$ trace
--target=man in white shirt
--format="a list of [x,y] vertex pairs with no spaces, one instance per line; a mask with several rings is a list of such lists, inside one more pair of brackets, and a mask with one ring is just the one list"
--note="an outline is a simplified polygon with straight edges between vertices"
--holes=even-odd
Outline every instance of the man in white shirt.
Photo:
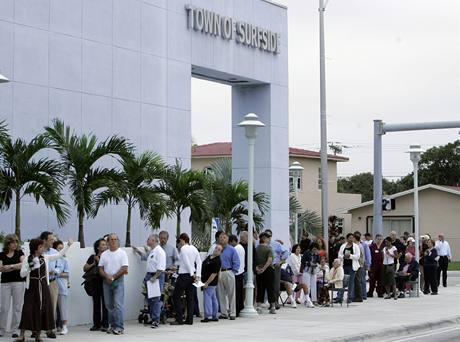
[[447,273],[448,265],[452,257],[449,243],[444,239],[444,234],[442,233],[438,235],[438,239],[435,244],[435,247],[439,257],[438,264],[438,271],[437,276],[438,284],[440,287],[441,273],[442,271],[442,281],[443,287],[447,287]]
[[124,275],[128,273],[128,265],[129,267],[128,257],[125,251],[119,248],[119,240],[117,234],[110,234],[107,239],[109,249],[102,253],[99,262],[99,273],[104,280],[103,283],[103,290],[105,303],[108,313],[109,324],[110,326],[108,332],[117,335],[123,334],[124,330]]
[[236,316],[239,317],[239,313],[244,307],[244,281],[245,259],[245,250],[243,246],[238,243],[238,237],[235,235],[230,235],[228,240],[230,245],[234,247],[238,255],[240,262],[240,266],[237,273],[235,275],[235,284],[236,306]]
[[383,272],[384,284],[386,291],[386,295],[383,299],[390,299],[391,295],[390,288],[391,288],[393,292],[394,300],[397,300],[398,296],[396,289],[395,272],[395,260],[398,256],[398,252],[396,247],[392,245],[392,240],[389,236],[385,240],[385,246],[382,251],[383,255]]
[[[152,321],[151,328],[154,329],[159,328],[162,303],[161,300],[161,293],[163,290],[166,265],[166,253],[163,248],[159,244],[159,236],[156,234],[151,234],[148,238],[147,245],[150,249],[149,253],[146,257],[146,274],[144,281],[148,287],[148,282],[154,283],[158,280],[160,291],[160,296],[150,297],[147,289],[147,296],[150,314]],[[142,251],[135,247],[134,246],[134,251],[142,255]]]
[[[178,239],[179,253],[179,264],[178,277],[176,281],[173,296],[176,315],[176,320],[170,324],[173,325],[181,325],[185,324],[189,325],[193,325],[193,315],[195,306],[193,284],[200,281],[201,275],[201,269],[202,263],[200,255],[197,249],[193,246],[189,244],[190,240],[189,236],[185,233],[181,233]],[[187,317],[184,323],[183,317],[182,296],[185,291],[187,306]]]

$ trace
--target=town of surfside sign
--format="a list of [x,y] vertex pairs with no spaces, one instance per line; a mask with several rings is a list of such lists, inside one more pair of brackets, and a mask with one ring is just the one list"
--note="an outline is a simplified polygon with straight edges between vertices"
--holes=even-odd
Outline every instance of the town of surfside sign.
[[271,31],[242,21],[237,21],[230,17],[220,15],[214,12],[199,8],[190,5],[186,5],[188,28],[206,34],[213,36],[219,36],[227,40],[236,40],[237,43],[268,52],[276,54],[280,54],[280,34]]

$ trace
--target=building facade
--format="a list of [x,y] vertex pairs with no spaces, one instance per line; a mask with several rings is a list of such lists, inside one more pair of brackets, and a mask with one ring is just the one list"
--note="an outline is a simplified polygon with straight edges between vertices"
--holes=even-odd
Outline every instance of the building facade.
[[[313,211],[321,215],[321,183],[320,154],[319,152],[290,147],[289,150],[289,165],[296,161],[300,163],[303,168],[299,183],[291,179],[291,183],[293,187],[298,186],[298,198],[303,209]],[[345,231],[351,231],[351,215],[343,212],[345,208],[356,205],[361,204],[361,195],[357,194],[337,193],[337,163],[342,162],[347,162],[349,158],[333,155],[328,155],[329,206],[329,215],[336,215],[339,219],[338,221]],[[192,169],[201,170],[206,170],[216,159],[232,157],[232,144],[224,142],[205,145],[195,146],[192,149]],[[285,183],[289,183],[289,175],[285,178]]]
[[[0,5],[0,71],[12,82],[0,85],[0,119],[6,119],[13,136],[31,139],[55,118],[61,118],[78,133],[94,133],[102,139],[112,134],[118,134],[130,139],[139,151],[152,150],[162,155],[171,164],[178,157],[187,168],[191,163],[191,76],[232,85],[232,139],[234,143],[233,168],[238,177],[247,178],[247,145],[243,129],[236,126],[248,112],[257,113],[266,126],[260,133],[256,146],[256,189],[270,194],[273,199],[267,219],[273,227],[285,227],[288,221],[288,185],[275,180],[288,177],[288,63],[287,8],[266,0],[1,0]],[[24,238],[31,238],[45,228],[57,231],[60,237],[77,236],[77,223],[75,208],[71,205],[72,216],[63,229],[59,230],[53,214],[29,198],[25,198],[22,207],[22,230]],[[101,210],[97,218],[85,221],[86,238],[90,241],[108,231],[124,233],[126,209],[122,206],[111,206]],[[133,244],[141,243],[147,232],[137,215],[133,215]],[[14,229],[14,209],[0,214],[0,229],[8,232]],[[182,231],[190,231],[188,219],[184,216]],[[174,232],[174,224],[170,222],[164,226]],[[108,160],[102,164],[112,166],[114,161]],[[64,198],[71,204],[69,195]]]

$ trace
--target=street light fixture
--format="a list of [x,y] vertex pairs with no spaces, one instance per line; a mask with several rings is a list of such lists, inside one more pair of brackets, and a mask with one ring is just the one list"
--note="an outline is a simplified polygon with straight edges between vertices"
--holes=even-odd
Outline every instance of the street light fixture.
[[[292,164],[289,168],[290,177],[293,177],[294,182],[294,184],[295,197],[298,202],[299,179],[300,180],[302,176],[302,172],[304,169],[299,162],[296,161],[292,163]],[[296,209],[295,214],[295,222],[294,220],[295,228],[295,238],[294,240],[296,245],[298,242],[298,214]]]
[[[418,263],[420,258],[419,245],[419,239],[420,235],[419,228],[419,210],[418,187],[418,165],[421,158],[421,155],[424,151],[419,144],[411,144],[407,152],[410,156],[410,160],[411,160],[413,164],[414,178],[414,210],[415,242],[415,258]],[[416,295],[419,296],[419,288],[420,280],[417,283]]]
[[0,83],[6,83],[11,81],[5,76],[0,73]]
[[258,128],[266,126],[262,122],[258,120],[258,116],[254,113],[250,113],[245,116],[243,121],[238,124],[239,127],[245,128],[245,134],[248,141],[249,162],[248,165],[249,174],[248,181],[248,234],[247,263],[248,261],[247,270],[248,270],[247,279],[245,286],[245,308],[239,313],[243,317],[254,317],[258,315],[253,305],[254,293],[253,266],[253,230],[254,226],[253,215],[253,205],[254,161],[254,147]]

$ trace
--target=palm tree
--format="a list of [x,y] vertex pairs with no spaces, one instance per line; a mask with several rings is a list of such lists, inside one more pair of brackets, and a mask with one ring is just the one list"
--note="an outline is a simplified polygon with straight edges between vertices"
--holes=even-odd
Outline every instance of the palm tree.
[[47,208],[50,208],[55,211],[58,224],[61,226],[65,223],[69,215],[67,205],[61,196],[61,189],[64,183],[62,175],[62,169],[59,163],[44,157],[40,158],[36,154],[49,146],[45,138],[41,135],[36,136],[28,143],[22,139],[13,140],[4,129],[3,134],[3,138],[0,144],[0,210],[9,210],[13,199],[15,200],[15,234],[21,239],[21,200],[26,196],[32,196],[38,204],[41,199]]
[[[212,217],[216,217],[220,219],[224,228],[227,232],[231,232],[232,227],[235,223],[238,231],[247,225],[247,218],[248,212],[246,204],[248,197],[248,183],[244,180],[239,180],[232,183],[232,167],[230,158],[224,158],[216,161],[211,164],[208,178],[209,180],[206,193],[207,205],[211,218],[207,218],[209,222]],[[263,226],[263,218],[264,214],[269,207],[269,196],[262,192],[254,192],[253,198],[256,205],[256,209],[253,214],[255,227],[259,231]]]
[[181,163],[176,158],[176,163],[173,165],[166,168],[163,178],[156,187],[158,191],[165,195],[169,211],[176,217],[176,230],[177,238],[181,232],[180,226],[181,222],[181,214],[185,209],[190,208],[193,216],[196,217],[200,217],[206,210],[204,196],[205,177],[202,172],[183,168]]
[[9,136],[8,133],[6,122],[7,121],[4,120],[0,121],[0,144],[4,143]]
[[[100,193],[96,196],[95,207],[93,216],[97,215],[98,209],[102,206],[112,203],[118,204],[120,201],[124,201],[127,206],[126,236],[125,247],[131,247],[131,222],[132,210],[136,205],[139,207],[141,219],[147,219],[150,224],[156,226],[166,214],[166,207],[163,203],[165,202],[163,197],[154,187],[153,182],[159,180],[163,175],[165,166],[160,156],[151,152],[145,152],[137,157],[133,154],[123,155],[120,162],[122,167],[120,174],[120,178],[117,182],[110,184],[108,188]],[[163,212],[157,212],[158,208],[163,208]]]
[[106,189],[108,185],[120,179],[119,173],[114,168],[104,168],[96,165],[103,157],[111,156],[111,157],[124,155],[130,152],[131,146],[126,139],[116,136],[112,136],[103,141],[98,143],[96,136],[92,134],[78,136],[71,130],[69,126],[66,127],[62,121],[55,119],[51,127],[45,127],[45,135],[50,141],[53,148],[60,154],[73,201],[77,211],[79,231],[78,238],[81,248],[85,248],[84,229],[83,225],[85,216],[89,217],[93,213],[95,202],[95,192],[101,191]]

